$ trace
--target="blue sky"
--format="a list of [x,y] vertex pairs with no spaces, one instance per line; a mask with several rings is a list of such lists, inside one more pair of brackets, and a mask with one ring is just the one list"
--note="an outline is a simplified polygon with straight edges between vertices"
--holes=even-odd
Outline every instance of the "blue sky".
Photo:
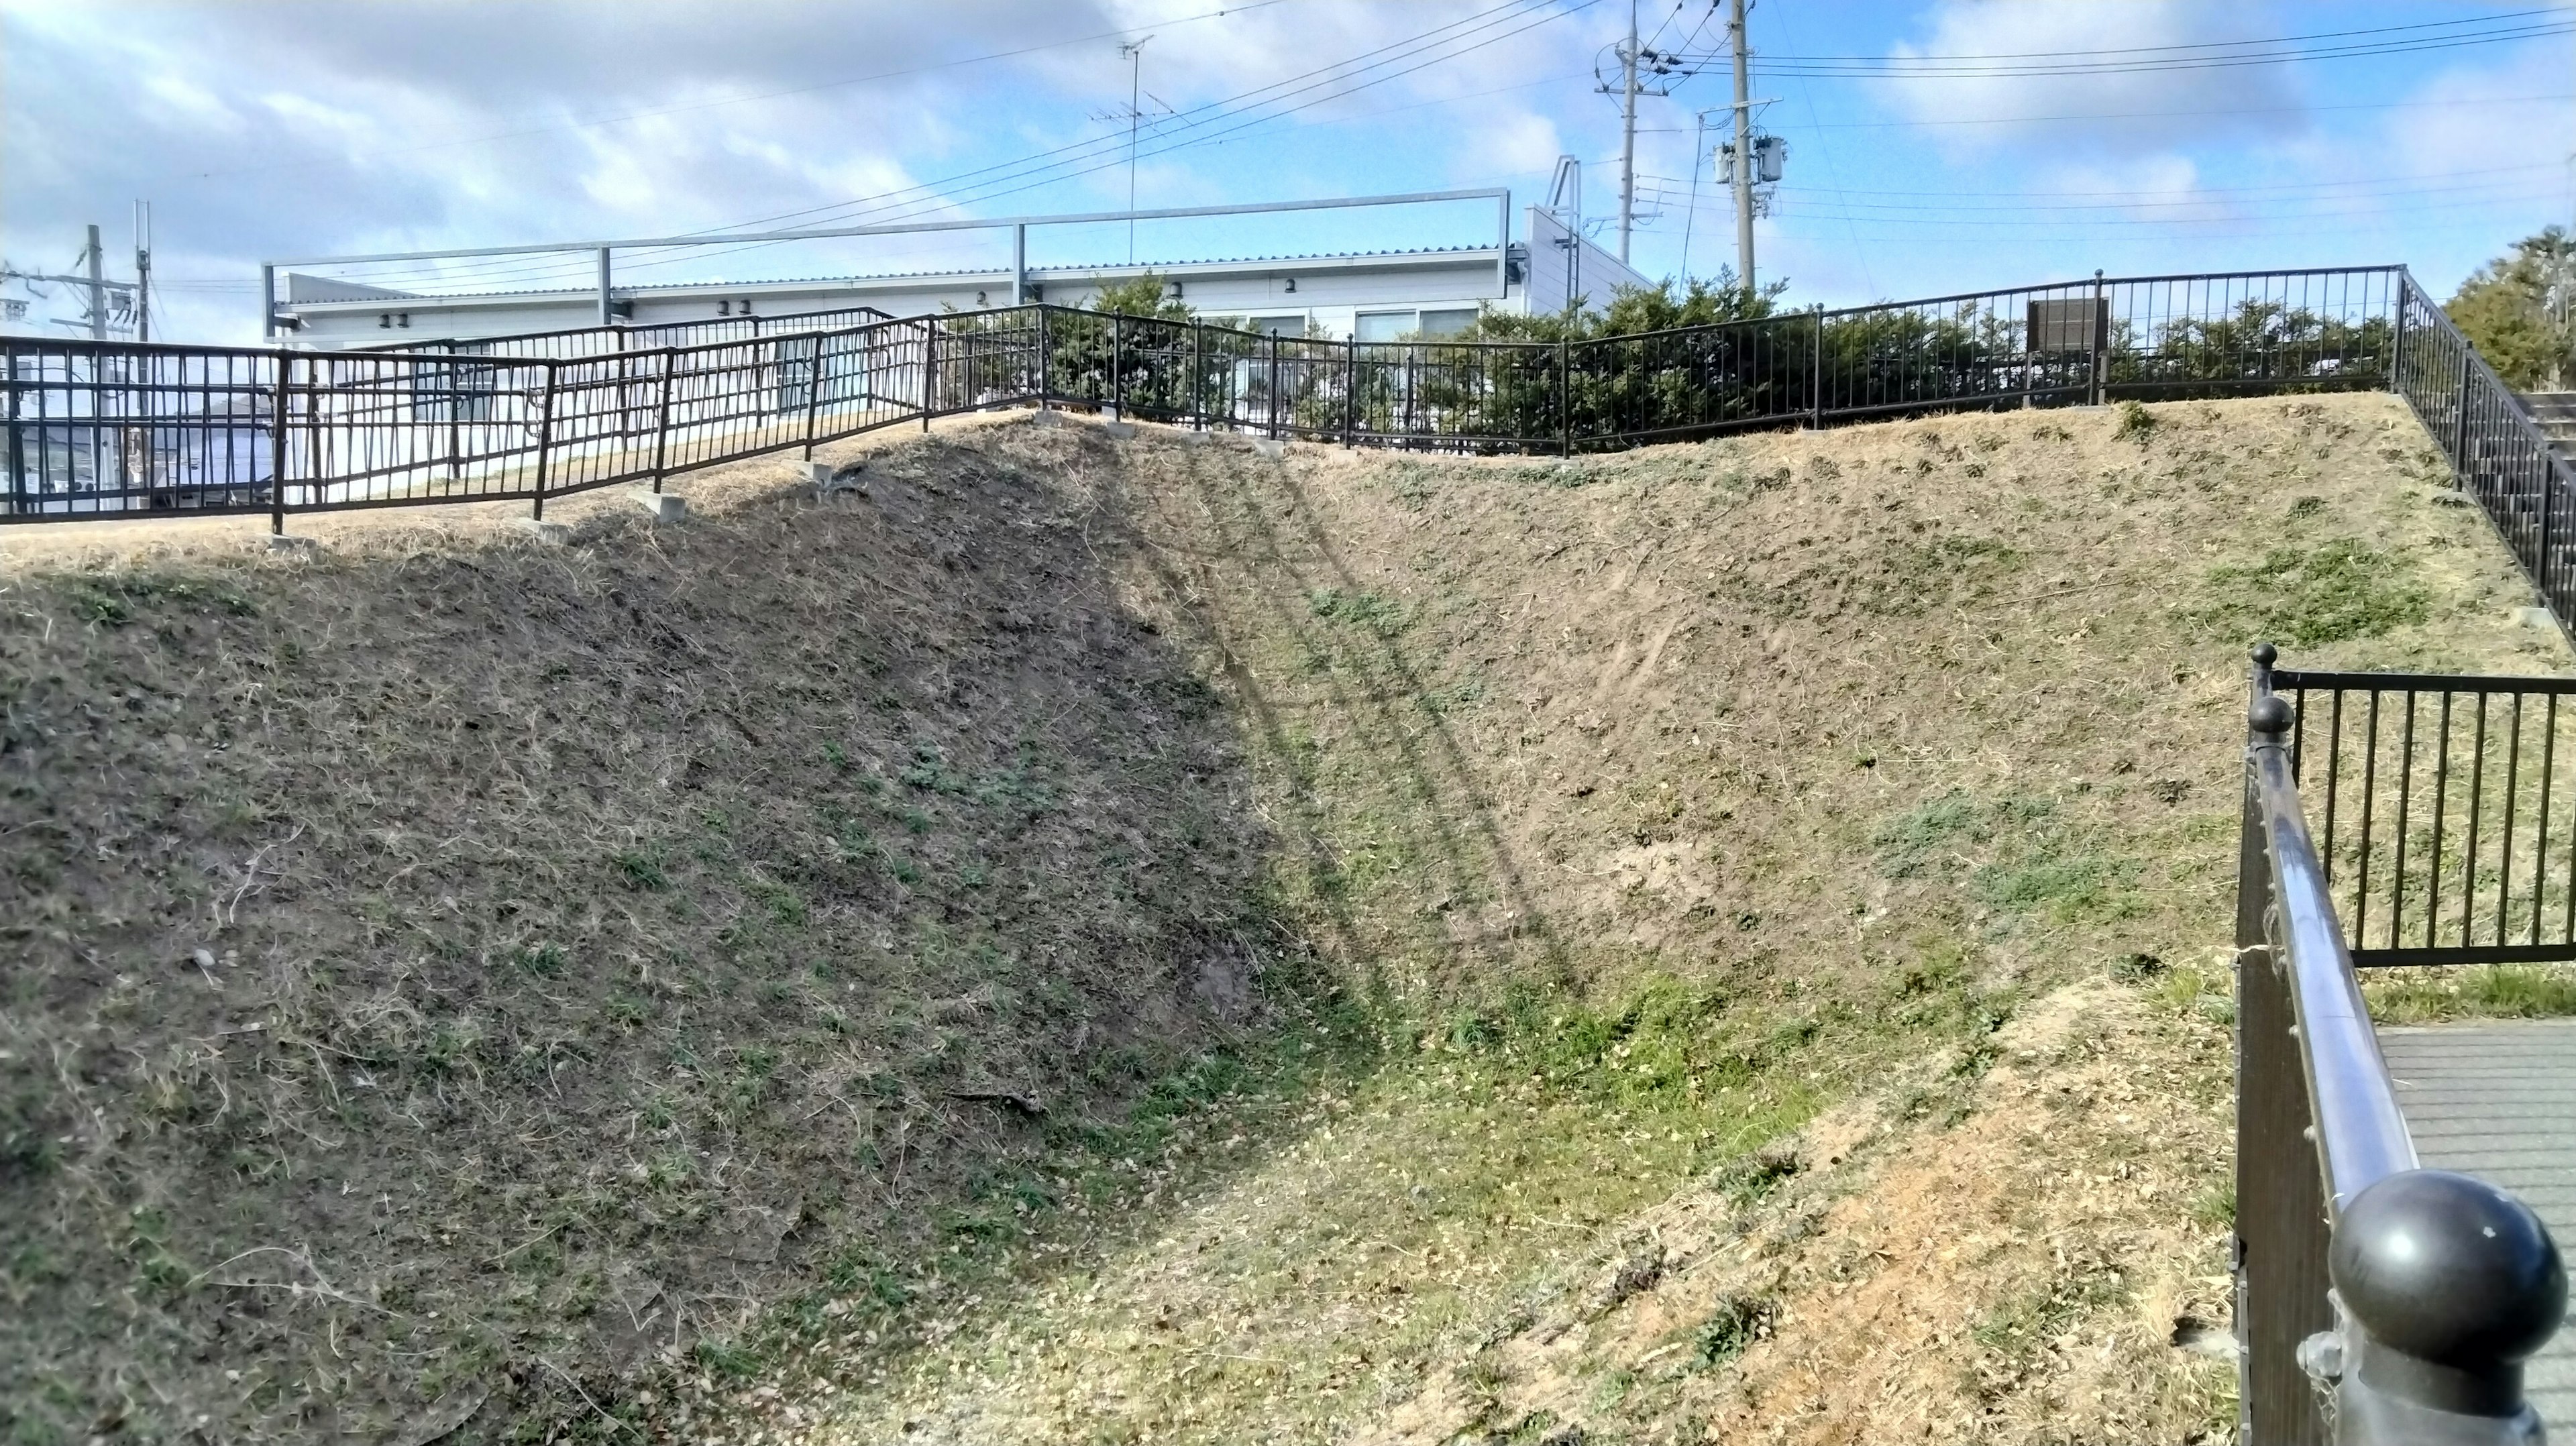
[[[154,201],[163,337],[232,342],[256,336],[255,265],[263,257],[683,232],[747,224],[1110,209],[1126,204],[1124,39],[1141,38],[1150,124],[1134,179],[1140,204],[1159,207],[1495,185],[1538,200],[1560,151],[1584,160],[1587,217],[1616,213],[1619,116],[1592,76],[1629,21],[1628,0],[967,0],[944,5],[386,0],[263,4],[0,1],[0,252],[20,268],[65,270],[95,219],[124,270],[132,199]],[[1763,128],[1790,143],[1788,175],[1758,231],[1760,274],[1787,280],[1793,304],[1914,296],[2083,275],[2406,261],[2439,292],[2515,238],[2576,213],[2576,6],[2160,0],[1761,0],[1751,20]],[[1663,276],[1702,273],[1733,257],[1728,197],[1704,175],[1691,210],[1697,115],[1727,93],[1721,65],[1643,103],[1636,264]],[[1212,228],[1144,227],[1140,254],[1248,253],[1489,239],[1489,206]],[[938,236],[686,256],[645,275],[709,279],[990,263],[993,242]],[[1707,0],[1640,0],[1641,27],[1665,50],[1715,52],[1724,33]],[[2194,46],[2290,38],[2295,63],[2211,66]],[[1118,259],[1123,227],[1042,238],[1041,259]],[[526,261],[478,264],[482,282],[523,286],[554,273]]]

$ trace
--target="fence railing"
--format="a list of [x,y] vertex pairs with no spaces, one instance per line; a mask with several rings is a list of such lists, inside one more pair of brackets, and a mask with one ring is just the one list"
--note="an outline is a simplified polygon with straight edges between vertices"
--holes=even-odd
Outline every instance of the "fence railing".
[[288,514],[338,508],[545,497],[673,472],[980,407],[1061,402],[1267,437],[1460,452],[1607,450],[1658,440],[1929,411],[2390,385],[2411,281],[2388,267],[2093,280],[1567,342],[1351,341],[1259,334],[1206,324],[1032,305],[891,321],[868,311],[572,331],[329,353],[0,339],[7,375],[8,521],[62,520],[168,509]]
[[2563,629],[2576,623],[2576,483],[2576,461],[2553,451],[2541,427],[2450,318],[2410,277],[2404,276],[2398,297],[2392,385],[2442,448],[2463,490],[2480,503]]
[[[2332,862],[2366,852],[2376,835],[2367,824],[2320,849],[2300,793],[2302,773],[2325,787],[2328,809],[2370,808],[2388,789],[2374,750],[2361,751],[2359,789],[2337,792],[2348,778],[2340,723],[2316,726],[2280,690],[2336,708],[2363,697],[2370,727],[2386,700],[2405,713],[2446,711],[2452,698],[2555,697],[2549,681],[2276,673],[2268,645],[2254,653],[2237,899],[2238,1078],[2236,1268],[2242,1441],[2270,1446],[2379,1446],[2423,1442],[2517,1446],[2541,1439],[2542,1426],[2523,1394],[2522,1364],[2551,1337],[2565,1311],[2566,1279],[2556,1246],[2536,1214],[2509,1193],[2464,1175],[2422,1169],[2366,1007],[2335,906]],[[2506,789],[2496,803],[2509,821],[2531,796]],[[2414,841],[2420,859],[2439,847],[2440,823]],[[2470,728],[2468,746],[2482,756],[2491,741],[2483,724]],[[2355,899],[2371,897],[2359,868],[2345,864]],[[2407,873],[2393,869],[2389,919],[2405,918],[2394,899]],[[2458,847],[2470,861],[2501,856],[2480,854],[2472,829]],[[2437,762],[2434,802],[2452,798]],[[2394,790],[2404,796],[2412,763],[2398,766]],[[2450,734],[2446,727],[2426,735],[2438,756]],[[2480,905],[2460,912],[2475,933]],[[2481,797],[2474,786],[2460,802],[2475,810]],[[2421,918],[2451,918],[2427,904]],[[2404,962],[2386,949],[2375,962]]]

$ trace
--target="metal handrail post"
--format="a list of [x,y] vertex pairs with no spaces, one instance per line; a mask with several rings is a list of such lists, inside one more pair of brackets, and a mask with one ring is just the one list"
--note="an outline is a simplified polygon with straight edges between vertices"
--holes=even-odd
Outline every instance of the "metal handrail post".
[[1112,328],[1110,366],[1109,406],[1113,420],[1122,420],[1126,418],[1123,403],[1124,381],[1123,354],[1123,313],[1112,312]]
[[555,396],[555,364],[550,360],[542,363],[545,379],[536,442],[536,459],[533,488],[532,520],[542,520],[550,455]]
[[938,373],[938,324],[935,319],[926,319],[924,323],[924,368],[922,396],[921,430],[926,434],[930,429],[933,414],[936,409]]
[[1274,331],[1267,335],[1267,370],[1266,413],[1267,429],[1271,440],[1280,440],[1278,379],[1278,334]]
[[1191,324],[1190,409],[1196,431],[1203,432],[1208,431],[1205,409],[1204,384],[1204,323],[1194,319]]
[[2396,273],[2396,294],[2393,311],[2389,391],[2402,398],[2405,394],[2405,339],[2412,289],[2411,273],[2401,267]]

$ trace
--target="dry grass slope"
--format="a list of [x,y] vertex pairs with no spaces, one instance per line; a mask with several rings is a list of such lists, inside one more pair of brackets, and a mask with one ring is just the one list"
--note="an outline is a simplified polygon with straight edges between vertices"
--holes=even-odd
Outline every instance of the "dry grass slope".
[[41,1226],[7,1242],[0,1406],[21,1438],[259,1438],[1071,1441],[2180,1440],[2225,1430],[2227,1369],[2171,1342],[2224,1323],[2225,956],[2243,644],[2271,635],[2300,663],[2556,671],[2558,640],[2509,624],[2521,585],[2410,419],[2381,397],[1946,419],[1668,448],[1566,464],[1108,445],[1083,428],[965,427],[872,450],[868,495],[817,507],[738,469],[692,483],[703,520],[656,532],[597,508],[566,550],[375,519],[311,565],[249,559],[236,544],[15,566],[0,640],[0,884],[25,967],[0,1002],[0,1210]]

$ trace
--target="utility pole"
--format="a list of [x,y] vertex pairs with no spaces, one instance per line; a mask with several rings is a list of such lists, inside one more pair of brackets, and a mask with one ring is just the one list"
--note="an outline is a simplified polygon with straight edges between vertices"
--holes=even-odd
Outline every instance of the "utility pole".
[[1755,268],[1752,188],[1754,175],[1750,113],[1749,76],[1745,0],[1729,0],[1734,112],[1734,151],[1733,184],[1736,218],[1739,282],[1750,296],[1755,290]]
[[1631,0],[1631,21],[1626,43],[1620,52],[1623,75],[1623,145],[1619,232],[1619,259],[1625,265],[1630,259],[1630,241],[1634,213],[1636,111],[1639,92],[1638,71],[1640,52],[1637,0]]
[[92,340],[105,341],[107,316],[105,287],[103,277],[103,252],[100,227],[94,223],[87,225],[87,245],[86,250],[87,278],[90,300],[89,320]]
[[137,200],[135,204],[135,262],[137,277],[136,300],[137,341],[147,345],[150,341],[150,270],[151,222],[149,202]]

